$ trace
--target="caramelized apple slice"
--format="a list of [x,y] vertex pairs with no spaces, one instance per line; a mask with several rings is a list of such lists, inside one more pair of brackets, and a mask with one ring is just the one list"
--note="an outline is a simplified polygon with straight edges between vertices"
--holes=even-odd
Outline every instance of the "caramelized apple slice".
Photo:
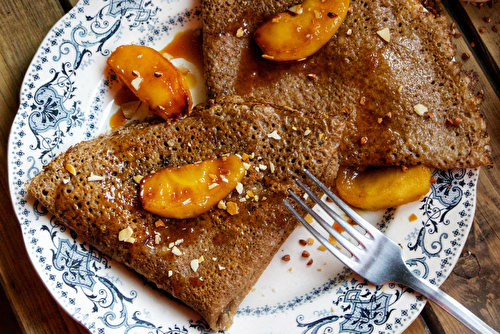
[[336,187],[339,197],[352,206],[367,210],[375,211],[397,206],[418,200],[427,194],[430,189],[432,173],[429,168],[422,166],[409,167],[405,172],[401,167],[369,168],[364,170],[352,168],[340,168],[336,181]]
[[191,107],[192,102],[188,85],[184,77],[176,67],[165,58],[157,51],[149,47],[136,45],[125,45],[117,48],[110,56],[107,61],[108,66],[110,66],[118,76],[121,82],[125,85],[142,101],[147,104],[152,112],[167,120],[174,119],[188,114]]
[[349,5],[349,0],[306,0],[301,4],[292,7],[286,12],[276,14],[272,16],[261,26],[254,32],[254,38],[264,53],[263,57],[276,61],[284,61],[301,60],[317,52],[321,47],[329,41],[336,32],[345,18]]
[[140,197],[144,209],[163,217],[182,219],[195,217],[209,210],[230,193],[243,178],[245,170],[241,159],[234,155],[229,156],[174,168],[167,168],[145,176],[140,183]]

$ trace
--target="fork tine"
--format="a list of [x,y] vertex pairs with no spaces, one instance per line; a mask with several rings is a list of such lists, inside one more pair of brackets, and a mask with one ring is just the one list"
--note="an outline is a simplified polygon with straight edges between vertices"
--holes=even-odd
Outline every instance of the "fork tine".
[[336,212],[331,208],[323,201],[319,198],[305,185],[299,180],[295,180],[296,182],[311,198],[316,203],[331,217],[349,234],[364,247],[366,248],[366,244],[370,240],[364,235],[360,232],[355,229],[350,223],[345,220]]
[[354,268],[356,264],[355,260],[351,259],[332,244],[304,219],[287,201],[288,200],[283,199],[283,203],[296,219],[326,248],[335,256],[346,265],[350,267],[350,268]]
[[364,219],[337,196],[333,193],[313,175],[309,171],[304,169],[304,173],[329,197],[336,205],[360,226],[373,238],[373,236],[381,234],[377,229]]
[[[304,202],[293,191],[289,190],[290,195],[292,196],[294,200],[304,208],[317,222],[344,247],[350,253],[357,258],[359,258],[363,255],[364,251],[359,248],[348,240],[332,227],[330,223],[327,222],[313,210]],[[309,225],[311,224],[305,222]]]

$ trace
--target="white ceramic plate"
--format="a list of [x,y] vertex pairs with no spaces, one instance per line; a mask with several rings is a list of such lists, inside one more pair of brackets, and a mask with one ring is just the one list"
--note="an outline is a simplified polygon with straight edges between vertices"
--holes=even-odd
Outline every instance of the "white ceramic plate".
[[[119,108],[112,102],[119,84],[106,67],[106,58],[118,45],[131,43],[148,45],[159,50],[166,46],[178,32],[200,26],[200,13],[197,1],[177,0],[83,0],[56,24],[43,41],[29,68],[22,86],[19,111],[15,118],[9,139],[8,158],[11,196],[22,230],[27,250],[34,266],[48,289],[65,310],[94,333],[204,333],[208,331],[206,323],[194,312],[153,287],[136,274],[78,240],[72,232],[57,223],[24,189],[24,183],[41,170],[55,155],[82,140],[91,138],[108,129],[110,116]],[[253,290],[241,304],[229,333],[400,333],[417,317],[426,302],[406,288],[398,285],[373,286],[352,273],[330,254],[317,249],[319,244],[300,246],[298,240],[311,237],[304,228],[299,227],[280,250]],[[474,214],[477,170],[435,171],[437,182],[423,200],[384,212],[364,214],[366,218],[378,226],[403,247],[408,266],[433,284],[440,285],[451,271],[467,238]],[[314,263],[307,267],[308,259],[301,258],[302,250],[308,250]],[[203,88],[197,87],[196,99],[203,99]],[[284,262],[280,258],[288,253],[292,261]],[[417,220],[409,221],[413,213]]]

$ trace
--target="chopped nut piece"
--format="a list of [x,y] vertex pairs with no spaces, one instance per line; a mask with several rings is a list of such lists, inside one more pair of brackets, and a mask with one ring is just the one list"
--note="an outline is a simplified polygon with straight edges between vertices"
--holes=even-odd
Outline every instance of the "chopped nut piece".
[[408,171],[408,167],[403,165],[401,165],[401,168],[402,172],[407,172]]
[[195,259],[190,262],[191,269],[195,272],[197,272],[197,271],[199,267],[199,260],[197,259]]
[[281,138],[277,132],[277,130],[275,130],[266,136],[270,137],[268,138],[273,138],[278,140],[282,139]]
[[236,35],[236,37],[241,38],[243,35],[243,30],[241,27],[237,30]]
[[266,170],[267,168],[267,166],[262,164],[259,164],[259,169],[262,170]]
[[308,251],[304,250],[301,255],[301,256],[306,258],[310,256],[310,253]]
[[306,136],[311,133],[311,131],[308,127],[304,133],[304,136]]
[[249,163],[243,163],[243,165],[246,171],[247,170],[251,167],[251,164]]
[[169,270],[168,273],[168,277],[171,277],[173,275],[173,271],[171,270]]
[[92,171],[91,174],[88,178],[88,181],[103,181],[105,178],[103,176],[95,175]]
[[271,173],[274,173],[275,169],[275,165],[271,162],[270,163],[270,169]]
[[155,234],[155,244],[159,244],[161,239],[161,236],[159,234]]
[[377,121],[379,124],[382,123],[383,119],[382,118],[378,118]]
[[220,185],[217,183],[213,183],[208,185],[208,189],[210,190]]
[[158,227],[165,227],[165,223],[160,219],[159,219],[155,222],[155,226]]
[[303,12],[303,8],[301,4],[299,4],[294,6],[293,6],[289,8],[288,7],[288,11],[293,13],[296,14],[301,14]]
[[262,58],[270,60],[274,60],[274,56],[266,55],[268,54],[264,54],[263,53]]
[[360,140],[361,145],[364,145],[368,142],[368,138],[366,137],[362,137]]
[[470,58],[470,54],[466,52],[462,53],[462,57],[461,55],[462,60],[464,60],[464,61],[469,59]]
[[171,139],[167,141],[168,146],[173,147],[175,145],[176,141],[173,139]]
[[383,30],[377,31],[377,33],[381,38],[387,42],[390,42],[390,32],[388,28],[384,28]]
[[133,229],[129,226],[126,228],[121,230],[119,233],[118,237],[119,241],[125,241],[129,239],[132,235],[133,233]]
[[227,208],[226,204],[225,202],[221,200],[221,202],[220,200],[217,206],[219,209],[226,210]]
[[290,261],[290,255],[286,254],[288,255],[284,255],[282,258],[282,260],[286,262]]
[[428,108],[421,104],[418,104],[414,106],[414,110],[417,114],[423,116],[421,115],[425,115],[423,114],[428,111]]
[[463,35],[461,34],[463,33],[457,32],[452,35],[456,38],[459,38]]
[[303,246],[307,245],[307,241],[303,239],[300,239],[299,242],[300,245]]
[[180,245],[184,240],[183,239],[179,239],[177,240],[176,240],[174,244],[176,245]]
[[239,194],[242,194],[243,192],[243,186],[239,181],[236,186],[236,189]]
[[313,259],[310,259],[307,264],[307,266],[311,266],[313,263]]
[[487,23],[491,22],[491,18],[487,17],[483,17],[483,21],[486,23]]
[[66,163],[65,168],[70,174],[75,175],[76,175],[76,170],[73,165],[69,164],[67,164]]
[[175,246],[173,246],[172,251],[172,253],[178,256],[181,256],[182,254],[182,252]]
[[497,31],[498,33],[498,28],[496,25],[492,27],[492,31],[496,33]]
[[137,183],[139,184],[143,178],[143,176],[139,175],[135,175],[134,177],[133,175],[133,180]]
[[154,76],[158,78],[162,76],[164,74],[162,72],[156,71],[155,73],[154,71]]
[[238,206],[235,202],[227,202],[227,211],[230,215],[234,215],[238,214],[239,211]]
[[445,123],[448,125],[453,125],[454,123],[452,119],[451,118],[447,118]]
[[479,33],[484,33],[486,31],[486,27],[484,26],[483,26],[478,29]]
[[460,118],[455,118],[454,123],[454,125],[460,125],[462,123],[462,119]]
[[218,266],[220,271],[227,269],[219,264]]
[[392,114],[393,113],[390,112],[386,113],[385,117],[390,118],[388,119],[392,118]]
[[352,29],[348,29],[346,33],[346,35],[350,36],[352,33]]
[[362,105],[365,105],[365,97],[363,97],[365,96],[361,97],[360,102],[358,102]]
[[136,78],[131,81],[131,85],[135,88],[134,89],[138,90],[140,89],[140,85],[143,80],[143,78],[139,77]]

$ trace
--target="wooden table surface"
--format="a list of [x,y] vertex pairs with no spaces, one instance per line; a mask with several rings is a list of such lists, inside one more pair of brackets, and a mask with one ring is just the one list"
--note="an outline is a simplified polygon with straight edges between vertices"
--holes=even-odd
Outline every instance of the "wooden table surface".
[[[76,0],[0,0],[0,153],[1,157],[0,172],[1,191],[4,195],[0,208],[0,332],[9,333],[89,333],[86,329],[70,317],[52,298],[32,266],[25,248],[20,227],[9,199],[9,185],[7,167],[7,142],[13,120],[19,106],[19,92],[24,75],[43,38],[52,26],[76,4]],[[497,0],[484,3],[480,6],[454,0],[442,0],[451,22],[457,22],[456,35],[453,39],[457,46],[457,60],[464,62],[464,69],[476,71],[479,79],[476,90],[484,94],[484,102],[481,109],[488,122],[495,165],[492,169],[481,168],[477,191],[477,203],[474,223],[466,244],[456,267],[441,288],[493,327],[500,332],[500,138],[500,73],[498,69],[500,61],[500,35],[495,27],[500,27],[500,4]],[[428,303],[420,317],[406,330],[404,334],[443,333],[471,333],[468,329],[434,304]],[[463,61],[463,53],[471,57]],[[476,46],[470,47],[472,41]]]

